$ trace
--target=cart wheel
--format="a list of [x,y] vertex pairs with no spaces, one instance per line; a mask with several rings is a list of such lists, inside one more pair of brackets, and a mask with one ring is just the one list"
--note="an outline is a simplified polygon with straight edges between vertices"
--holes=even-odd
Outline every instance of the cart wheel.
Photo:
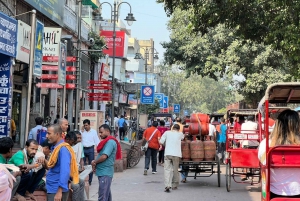
[[225,174],[226,180],[226,186],[227,192],[230,192],[231,182],[231,162],[230,159],[226,165],[226,176]]
[[217,158],[217,172],[218,182],[218,187],[220,187],[221,183],[221,172],[220,163],[221,163],[219,159],[218,158],[219,157],[215,157]]

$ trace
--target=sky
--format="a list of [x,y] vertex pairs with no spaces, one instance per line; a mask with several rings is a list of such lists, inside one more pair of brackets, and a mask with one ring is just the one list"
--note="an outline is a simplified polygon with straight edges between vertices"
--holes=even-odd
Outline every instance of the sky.
[[[157,64],[163,59],[163,54],[164,50],[160,43],[164,41],[169,41],[169,32],[166,25],[169,19],[164,11],[163,4],[157,4],[155,0],[123,0],[123,2],[128,2],[131,6],[133,15],[137,21],[136,21],[130,26],[128,26],[126,21],[124,21],[126,17],[130,10],[129,6],[124,3],[121,5],[120,12],[120,17],[126,25],[128,29],[131,29],[131,37],[136,38],[140,40],[147,40],[153,38],[154,42],[154,46],[159,54],[159,60]],[[102,15],[105,19],[109,17],[111,13],[109,6],[104,4],[102,8]],[[113,0],[108,0],[106,1],[113,4]]]

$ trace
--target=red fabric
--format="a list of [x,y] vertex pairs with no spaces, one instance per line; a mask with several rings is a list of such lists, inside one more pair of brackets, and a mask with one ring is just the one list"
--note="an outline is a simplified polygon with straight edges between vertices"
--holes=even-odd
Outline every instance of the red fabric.
[[122,159],[121,147],[120,144],[116,138],[112,136],[109,136],[107,137],[98,144],[97,149],[98,154],[103,148],[108,141],[109,140],[114,140],[116,142],[117,146],[116,156],[116,160],[121,159]]
[[234,129],[235,133],[240,133],[241,132],[241,128],[242,122],[236,122],[234,125]]
[[165,127],[159,127],[161,126],[157,127],[157,128],[161,133],[161,137],[163,135],[165,131],[169,130],[169,128]]

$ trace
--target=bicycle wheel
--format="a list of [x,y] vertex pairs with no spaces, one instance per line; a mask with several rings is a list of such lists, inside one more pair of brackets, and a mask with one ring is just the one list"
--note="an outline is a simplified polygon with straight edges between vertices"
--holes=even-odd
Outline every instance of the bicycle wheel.
[[226,186],[227,192],[230,192],[231,182],[231,162],[230,159],[226,165],[226,176],[225,174],[226,180]]

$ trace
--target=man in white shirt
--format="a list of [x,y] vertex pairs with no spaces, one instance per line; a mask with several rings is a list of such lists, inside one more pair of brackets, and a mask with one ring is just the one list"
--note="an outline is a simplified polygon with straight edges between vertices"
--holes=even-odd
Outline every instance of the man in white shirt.
[[165,192],[170,192],[171,185],[173,190],[177,190],[179,183],[179,172],[178,174],[179,161],[182,156],[181,147],[181,142],[184,138],[183,132],[179,132],[180,128],[180,125],[176,124],[175,124],[172,129],[171,131],[166,131],[159,141],[161,145],[165,145],[165,160],[164,164],[165,186]]
[[115,115],[114,120],[114,131],[115,133],[114,134],[116,138],[118,135],[118,129],[119,131],[118,122],[119,120],[118,115]]
[[[86,119],[83,122],[83,128],[85,128],[81,130],[82,138],[82,144],[84,148],[84,161],[86,164],[86,159],[88,159],[88,165],[91,165],[91,163],[94,159],[95,155],[95,151],[97,147],[100,142],[98,135],[98,134],[95,130],[90,127],[90,120]],[[93,173],[90,173],[89,178],[89,183],[91,186],[92,179],[93,177]]]
[[[255,121],[254,123],[254,117],[252,116],[248,116],[247,118],[247,122],[243,123],[241,127],[241,133],[249,134],[253,134],[257,133],[258,125]],[[239,143],[241,143],[241,147],[256,147],[260,144],[259,143],[257,140],[243,140]]]
[[216,130],[215,126],[210,123],[209,126],[209,135],[208,135],[210,139],[210,140],[214,140],[214,138],[216,135]]

